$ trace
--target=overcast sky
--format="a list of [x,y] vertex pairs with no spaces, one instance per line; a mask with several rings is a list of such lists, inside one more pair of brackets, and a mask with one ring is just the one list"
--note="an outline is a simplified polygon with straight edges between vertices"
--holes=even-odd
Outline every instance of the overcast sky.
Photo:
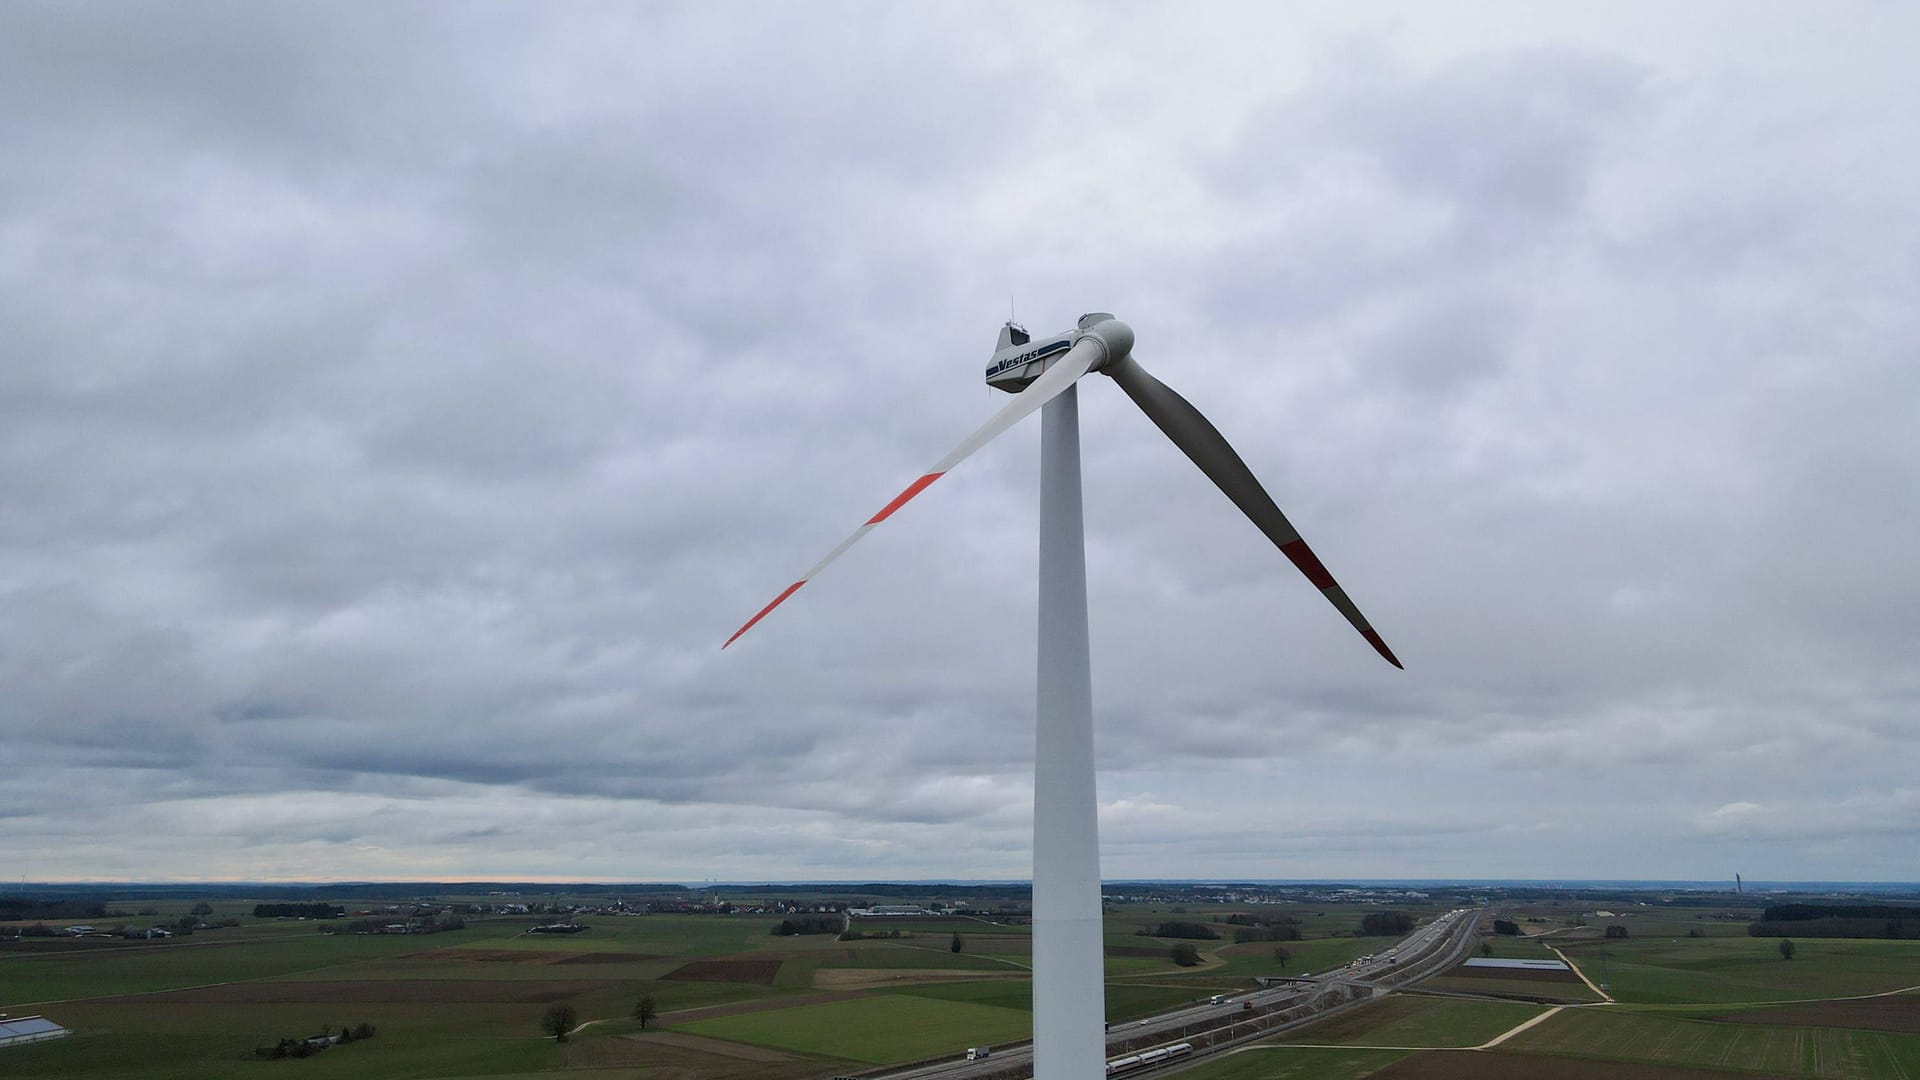
[[971,458],[724,654],[727,634],[1004,402],[980,378],[1008,304],[1036,334],[1109,310],[1135,327],[1141,361],[1220,426],[1407,666],[1393,671],[1103,376],[1081,387],[1104,873],[1111,877],[1624,877],[1914,880],[1920,858],[1920,182],[1918,10],[1896,3],[1323,4],[47,4],[0,4],[0,871],[9,879],[1014,879],[1029,875],[1038,419]]

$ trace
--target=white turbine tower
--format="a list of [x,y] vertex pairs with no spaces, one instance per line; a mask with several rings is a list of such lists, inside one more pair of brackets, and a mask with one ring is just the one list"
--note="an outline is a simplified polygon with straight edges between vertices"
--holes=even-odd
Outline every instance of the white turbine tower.
[[979,448],[1043,405],[1037,672],[1033,895],[1034,1073],[1037,1080],[1092,1080],[1105,1076],[1104,971],[1076,382],[1094,370],[1112,377],[1149,417],[1309,579],[1387,661],[1401,665],[1219,432],[1193,406],[1145,371],[1132,357],[1133,330],[1105,312],[1083,315],[1075,329],[1036,341],[1011,321],[1003,329],[986,377],[989,385],[1017,396],[743,625],[722,647],[730,645],[877,525]]

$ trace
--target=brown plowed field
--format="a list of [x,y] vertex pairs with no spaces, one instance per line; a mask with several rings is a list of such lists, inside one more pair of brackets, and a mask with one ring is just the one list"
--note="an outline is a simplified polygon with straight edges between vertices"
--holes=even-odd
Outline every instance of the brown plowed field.
[[394,1003],[549,1003],[617,985],[606,981],[413,979],[409,980],[342,980],[314,981],[258,981],[217,985],[135,997],[109,998],[101,1000],[169,1004],[317,1004]]
[[1741,1080],[1790,1080],[1777,1074],[1735,1073],[1635,1063],[1602,1061],[1531,1054],[1462,1051],[1418,1052],[1370,1075],[1372,1080],[1728,1080],[1736,1075]]
[[860,990],[908,985],[988,979],[1009,980],[1025,977],[1025,972],[1007,971],[936,969],[916,971],[912,970],[821,968],[813,973],[813,987],[822,990]]
[[1549,983],[1520,980],[1510,982],[1483,978],[1453,979],[1446,976],[1421,981],[1418,988],[1423,991],[1449,992],[1545,1003],[1568,1003],[1591,1002],[1601,1000],[1583,983]]
[[1518,981],[1557,982],[1581,983],[1580,977],[1570,969],[1554,970],[1511,968],[1471,967],[1460,965],[1446,971],[1443,975],[1450,977],[1492,979]]
[[770,999],[740,1002],[675,1011],[665,1018],[674,1024],[754,1012],[789,1008],[806,1005],[849,1000],[869,996],[860,992],[821,992],[817,993],[775,997]]
[[645,1065],[654,1063],[646,1048],[623,1038],[616,1037],[578,1040],[571,1040],[561,1048],[561,1060],[563,1067],[570,1069],[608,1068]]
[[540,964],[556,962],[574,954],[568,952],[501,949],[456,948],[439,949],[399,955],[396,959],[410,961],[441,962],[499,962]]
[[560,965],[582,965],[620,963],[638,963],[666,959],[652,954],[613,952],[568,953],[564,958],[552,961]]
[[684,981],[711,981],[771,985],[783,962],[776,959],[729,959],[725,960],[704,960],[689,962],[662,977],[667,980]]
[[1765,1008],[1712,1017],[1716,1021],[1746,1024],[1848,1028],[1920,1034],[1920,995],[1900,995],[1859,1000],[1818,1002]]
[[651,1031],[620,1036],[619,1040],[670,1046],[733,1059],[760,1062],[773,1062],[794,1060],[794,1055],[776,1049],[720,1040],[686,1033],[666,1031]]

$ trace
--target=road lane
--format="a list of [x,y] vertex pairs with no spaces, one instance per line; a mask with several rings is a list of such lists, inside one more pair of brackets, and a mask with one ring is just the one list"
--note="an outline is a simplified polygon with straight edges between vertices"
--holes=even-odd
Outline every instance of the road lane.
[[[1321,974],[1250,992],[1226,995],[1221,1003],[1203,1002],[1154,1017],[1109,1027],[1108,1059],[1164,1043],[1192,1041],[1196,1054],[1161,1067],[1128,1070],[1127,1076],[1159,1075],[1174,1071],[1219,1050],[1259,1038],[1371,998],[1372,994],[1412,983],[1452,966],[1467,950],[1481,911],[1457,908],[1434,919],[1384,951]],[[947,1060],[889,1072],[866,1074],[865,1080],[1002,1080],[1031,1073],[1031,1045],[1026,1043],[995,1047],[988,1058],[976,1061]],[[1343,1000],[1297,1020],[1274,1020],[1275,1013],[1337,995]],[[1241,1022],[1238,1014],[1253,1014]]]

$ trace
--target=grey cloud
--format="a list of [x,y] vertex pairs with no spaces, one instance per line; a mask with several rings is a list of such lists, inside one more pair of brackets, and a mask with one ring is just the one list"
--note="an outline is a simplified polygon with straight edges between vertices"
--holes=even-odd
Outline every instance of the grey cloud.
[[[147,876],[172,866],[352,876],[1018,876],[1026,872],[1035,486],[1031,424],[965,463],[725,655],[724,636],[988,413],[976,372],[1010,290],[1037,327],[1107,307],[1135,322],[1146,363],[1218,422],[1403,658],[1392,673],[1104,379],[1083,390],[1100,751],[1116,873],[1232,873],[1274,852],[1273,873],[1515,872],[1656,874],[1695,864],[1716,837],[1662,831],[1736,801],[1816,812],[1882,790],[1913,740],[1913,390],[1911,160],[1834,171],[1893,127],[1886,107],[1819,113],[1813,74],[1748,64],[1738,31],[1685,60],[1608,38],[1465,48],[1397,44],[1368,11],[1297,31],[1328,53],[1298,72],[1258,31],[1137,9],[1110,23],[1098,64],[1054,52],[1090,13],[845,6],[742,20],[697,8],[171,7],[10,6],[0,17],[0,82],[13,161],[0,200],[0,728],[46,768],[0,782],[12,864],[46,876]],[[152,853],[95,840],[131,813],[178,824]],[[1849,853],[1858,874],[1896,866],[1897,844],[1867,839]],[[1367,815],[1324,810],[1385,776]],[[606,823],[594,844],[555,843],[582,819]],[[1610,835],[1626,791],[1639,847]],[[1527,825],[1491,855],[1481,837],[1504,822]]]

